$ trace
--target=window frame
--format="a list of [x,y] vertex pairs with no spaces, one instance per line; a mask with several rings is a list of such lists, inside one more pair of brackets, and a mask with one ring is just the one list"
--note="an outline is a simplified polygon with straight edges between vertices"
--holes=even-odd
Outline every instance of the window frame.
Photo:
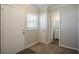
[[[38,30],[38,15],[29,14],[27,14],[27,25],[26,24],[27,30],[31,31]],[[31,15],[29,17],[32,16],[30,17],[35,16],[36,17],[36,21],[31,20],[31,21],[28,20],[29,18],[28,19],[28,15]],[[28,26],[28,23],[36,23],[36,26],[35,27],[33,26],[34,27]]]

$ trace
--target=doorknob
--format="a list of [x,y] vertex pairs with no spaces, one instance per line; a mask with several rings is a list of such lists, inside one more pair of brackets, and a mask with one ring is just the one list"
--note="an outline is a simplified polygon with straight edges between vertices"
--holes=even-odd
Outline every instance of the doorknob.
[[23,32],[23,36],[25,33],[26,32]]
[[25,34],[24,29],[22,30],[23,32],[23,36]]

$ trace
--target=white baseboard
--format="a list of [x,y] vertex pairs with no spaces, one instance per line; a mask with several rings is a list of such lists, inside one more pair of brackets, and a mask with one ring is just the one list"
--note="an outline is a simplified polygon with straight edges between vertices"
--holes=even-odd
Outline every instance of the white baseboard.
[[45,44],[49,44],[51,42],[39,42]]
[[48,43],[44,43],[46,44],[50,44],[50,42],[46,42]]
[[37,43],[39,43],[39,41],[37,41],[25,47],[25,49],[30,47],[36,44]]
[[64,47],[75,50],[79,51],[78,50],[77,48],[73,48],[68,46],[63,45],[59,45],[59,46]]

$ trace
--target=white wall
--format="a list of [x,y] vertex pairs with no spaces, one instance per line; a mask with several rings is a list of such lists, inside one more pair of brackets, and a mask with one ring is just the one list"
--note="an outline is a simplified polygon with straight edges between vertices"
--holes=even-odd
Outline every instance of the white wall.
[[41,10],[40,8],[40,12],[39,21],[39,40],[42,44],[43,43],[47,44],[48,43],[47,40],[47,8],[42,8]]
[[78,43],[78,39],[77,41],[78,37],[78,22],[77,24],[78,20],[78,16],[77,18],[78,14],[77,15],[78,12],[77,5],[66,5],[68,6],[64,6],[60,8],[61,14],[61,19],[60,23],[61,21],[60,30],[60,46],[69,47],[67,48],[77,49]]

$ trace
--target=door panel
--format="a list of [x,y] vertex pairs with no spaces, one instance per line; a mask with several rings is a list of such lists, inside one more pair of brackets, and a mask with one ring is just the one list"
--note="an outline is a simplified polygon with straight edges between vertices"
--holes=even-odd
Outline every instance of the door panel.
[[3,53],[16,53],[24,49],[24,38],[23,31],[22,31],[24,28],[24,12],[21,11],[10,6],[8,6],[4,5],[2,11],[2,39],[3,43],[2,41],[3,47]]

